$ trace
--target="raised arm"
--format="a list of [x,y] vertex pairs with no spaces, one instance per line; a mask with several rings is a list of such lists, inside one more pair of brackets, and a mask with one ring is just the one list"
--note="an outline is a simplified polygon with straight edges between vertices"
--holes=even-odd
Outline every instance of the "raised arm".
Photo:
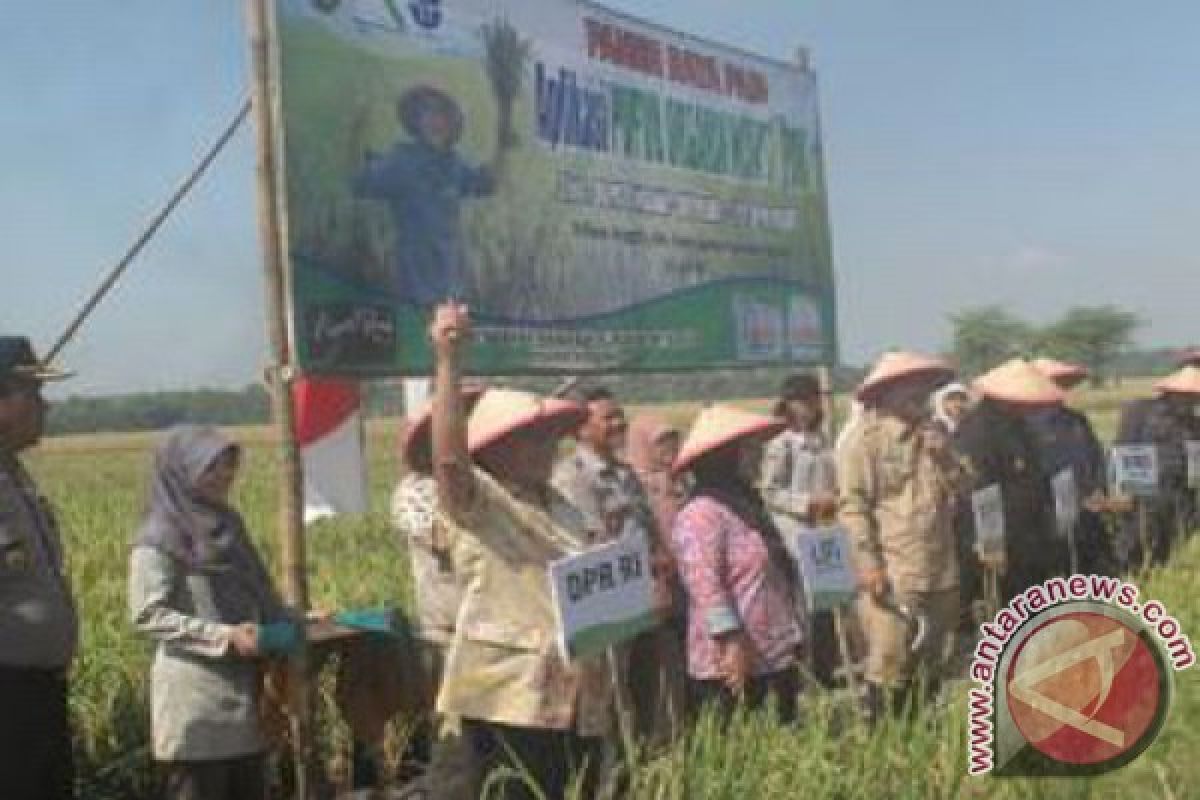
[[435,356],[434,399],[432,418],[433,466],[440,508],[454,517],[468,510],[475,489],[467,443],[466,420],[460,389],[461,368],[460,359],[470,334],[470,322],[467,307],[454,303],[446,303],[436,308],[430,331]]

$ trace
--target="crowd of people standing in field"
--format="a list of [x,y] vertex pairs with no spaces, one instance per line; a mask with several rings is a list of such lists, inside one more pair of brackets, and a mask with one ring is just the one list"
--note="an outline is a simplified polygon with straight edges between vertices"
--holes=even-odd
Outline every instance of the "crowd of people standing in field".
[[[436,363],[431,404],[409,415],[400,448],[404,471],[392,498],[392,517],[411,560],[420,657],[435,686],[433,742],[425,782],[431,797],[474,798],[497,766],[525,773],[492,796],[562,798],[577,781],[584,797],[621,796],[619,729],[654,750],[680,738],[699,709],[771,711],[787,724],[804,724],[804,695],[845,679],[848,669],[831,612],[809,613],[802,579],[782,531],[839,524],[846,532],[857,589],[856,605],[845,614],[862,659],[861,715],[871,727],[921,707],[953,673],[960,642],[990,611],[1030,585],[1071,572],[1119,573],[1168,559],[1174,539],[1197,522],[1193,478],[1188,477],[1186,443],[1200,441],[1200,354],[1122,412],[1116,443],[1156,446],[1160,491],[1134,499],[1110,492],[1106,453],[1085,416],[1067,406],[1066,394],[1088,376],[1085,369],[1052,360],[1012,360],[964,385],[942,359],[903,351],[885,354],[855,390],[853,412],[835,442],[826,434],[824,387],[807,374],[788,377],[770,415],[719,404],[703,409],[686,432],[653,415],[628,420],[618,397],[597,386],[569,399],[474,385],[461,375],[472,332],[464,307],[438,306],[429,329]],[[239,466],[239,446],[211,427],[183,426],[168,431],[156,452],[144,518],[131,543],[128,603],[132,622],[157,647],[151,677],[152,747],[171,799],[263,800],[267,791],[259,664],[300,646],[303,624],[281,601],[229,495]],[[54,516],[17,457],[42,434],[42,383],[65,376],[36,359],[27,339],[0,336],[0,700],[7,706],[0,727],[5,796],[25,800],[73,797],[66,681],[77,643],[77,619]],[[628,535],[648,542],[659,625],[601,656],[564,659],[547,568],[551,562]],[[998,550],[977,542],[971,494],[992,487],[1000,488],[1006,534]],[[1069,537],[1058,530],[1052,481],[1066,470],[1074,477],[1080,512]]]

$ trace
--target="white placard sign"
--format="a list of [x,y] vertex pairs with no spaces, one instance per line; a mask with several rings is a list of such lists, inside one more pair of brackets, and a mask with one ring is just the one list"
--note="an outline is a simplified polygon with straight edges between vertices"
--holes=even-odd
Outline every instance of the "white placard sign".
[[1055,475],[1052,481],[1058,535],[1064,535],[1075,526],[1078,520],[1080,509],[1078,490],[1072,468],[1066,468]]
[[1187,441],[1185,443],[1187,462],[1187,484],[1189,488],[1196,489],[1200,488],[1200,441]]
[[1153,496],[1159,493],[1159,472],[1157,448],[1153,445],[1119,445],[1112,448],[1111,464],[1114,494],[1126,496]]
[[786,545],[799,570],[806,607],[811,612],[832,610],[852,603],[856,593],[856,580],[851,564],[850,546],[848,534],[841,526],[833,525],[811,528],[786,518],[782,525],[776,522]]
[[565,659],[572,660],[600,653],[657,625],[660,618],[654,604],[653,580],[648,543],[644,534],[624,535],[611,543],[552,562],[549,567],[549,578],[559,623],[559,643]]
[[999,485],[992,485],[976,491],[972,493],[971,501],[974,518],[976,539],[975,546],[977,554],[981,557],[1005,556],[1006,527],[1001,489]]

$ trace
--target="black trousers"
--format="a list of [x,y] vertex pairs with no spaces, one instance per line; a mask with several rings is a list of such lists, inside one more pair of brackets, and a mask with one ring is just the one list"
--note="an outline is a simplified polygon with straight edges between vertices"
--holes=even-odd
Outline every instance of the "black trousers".
[[0,795],[8,800],[73,800],[75,775],[68,715],[66,678],[62,671],[20,668],[0,667]]
[[603,756],[603,739],[596,737],[582,737],[568,731],[518,727],[472,719],[463,719],[463,732],[477,760],[479,797],[491,773],[498,768],[510,768],[526,777],[503,779],[489,796],[503,800],[535,800],[539,795],[525,782],[532,779],[546,800],[561,800],[577,779],[582,778],[581,798],[595,797],[599,787],[600,767]]
[[262,753],[238,758],[204,761],[178,761],[165,763],[167,800],[265,800],[267,787],[265,771],[266,767],[265,758]]
[[798,697],[801,685],[798,673],[794,668],[790,668],[771,673],[754,676],[748,681],[741,695],[736,695],[719,680],[692,680],[693,708],[699,709],[708,704],[714,705],[723,715],[728,716],[739,706],[752,710],[764,710],[772,699],[780,719],[783,723],[794,723],[798,717]]

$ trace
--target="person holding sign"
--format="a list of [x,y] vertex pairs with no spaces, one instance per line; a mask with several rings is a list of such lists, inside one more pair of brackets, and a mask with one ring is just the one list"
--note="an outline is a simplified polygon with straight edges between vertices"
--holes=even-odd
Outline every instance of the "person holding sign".
[[[868,642],[864,715],[872,725],[890,708],[894,712],[916,705],[912,698],[917,683],[937,684],[953,652],[959,614],[958,563],[953,524],[956,499],[966,478],[943,432],[930,418],[928,402],[932,391],[951,377],[952,371],[943,360],[913,353],[891,351],[882,357],[855,393],[865,407],[863,419],[838,455],[838,481],[841,488],[840,519],[849,534],[853,560],[861,588],[859,611]],[[915,639],[923,617],[927,635]]]
[[796,719],[799,682],[795,658],[804,633],[797,612],[797,586],[794,564],[757,491],[763,443],[783,429],[784,421],[725,406],[706,408],[694,422],[673,468],[677,474],[690,471],[694,479],[694,494],[675,519],[672,539],[687,600],[688,670],[698,703],[710,702],[725,713],[740,703],[755,710],[773,701],[783,721]]
[[[788,428],[769,442],[764,455],[760,486],[764,502],[781,527],[788,525],[812,528],[837,514],[837,486],[836,465],[833,453],[821,432],[823,416],[819,384],[812,375],[792,375],[785,380],[773,414],[787,421]],[[839,655],[832,611],[820,611],[807,615],[806,657],[813,676],[822,686],[831,687]]]
[[[1063,572],[1068,561],[1065,544],[1054,534],[1053,503],[1049,481],[1041,464],[1037,442],[1025,416],[1034,410],[1061,405],[1064,393],[1026,360],[1013,359],[976,378],[972,387],[981,398],[959,428],[955,441],[970,470],[975,491],[998,486],[1001,494],[1004,524],[1004,545],[993,552],[976,552],[979,574],[988,568],[1003,573],[999,598],[992,598],[1002,606],[1029,586]],[[979,545],[973,524],[970,533],[963,533]]]
[[[658,526],[648,498],[637,472],[619,456],[626,450],[628,430],[625,411],[608,389],[598,386],[580,394],[579,399],[589,415],[576,433],[576,449],[558,463],[552,482],[565,498],[583,513],[594,541],[610,541],[622,536],[641,536],[650,546],[657,604],[664,620],[672,615],[673,588],[676,578],[668,544]],[[671,627],[661,626],[629,641],[620,656],[623,667],[621,691],[629,694],[634,732],[655,744],[666,744],[682,733],[686,687],[682,670],[682,641]]]
[[583,797],[594,796],[604,736],[611,731],[612,680],[608,662],[603,657],[586,657],[568,663],[559,649],[557,617],[547,570],[552,562],[587,547],[586,519],[549,485],[559,441],[586,419],[586,411],[573,402],[492,388],[482,395],[467,419],[460,387],[461,358],[470,338],[470,321],[465,307],[449,302],[438,307],[429,328],[436,362],[433,416],[433,466],[440,518],[452,529],[453,559],[464,593],[437,703],[438,712],[460,716],[464,735],[479,760],[478,782],[490,767],[507,766],[526,774],[537,786],[537,794],[519,780],[506,780],[499,794],[502,798],[563,797],[575,772],[583,772]]
[[[1187,459],[1186,442],[1200,440],[1200,421],[1194,413],[1200,401],[1200,367],[1186,367],[1155,384],[1155,396],[1130,402],[1122,409],[1115,445],[1150,445],[1156,449],[1158,466],[1158,493],[1154,496],[1134,498],[1134,511],[1121,515],[1115,550],[1119,566],[1127,571],[1140,565],[1146,557],[1153,563],[1165,563],[1169,554],[1172,538],[1178,526],[1192,524],[1195,512],[1195,497],[1187,486]],[[1143,523],[1150,553],[1143,553],[1142,530]]]
[[172,800],[263,800],[266,796],[266,741],[259,716],[260,657],[283,656],[300,645],[300,627],[291,622],[240,515],[229,503],[229,495],[240,464],[240,448],[213,427],[184,426],[172,428],[157,449],[145,516],[130,552],[129,607],[134,627],[158,643],[151,676],[153,757],[166,767],[166,796]]
[[[1106,465],[1105,452],[1086,415],[1062,403],[1033,410],[1026,416],[1038,448],[1044,480],[1052,481],[1065,470],[1070,470],[1079,504],[1073,532],[1079,570],[1086,573],[1107,574],[1110,560],[1103,519],[1100,514],[1106,507]],[[1087,380],[1089,372],[1085,367],[1045,358],[1033,360],[1033,365],[1065,393]]]

